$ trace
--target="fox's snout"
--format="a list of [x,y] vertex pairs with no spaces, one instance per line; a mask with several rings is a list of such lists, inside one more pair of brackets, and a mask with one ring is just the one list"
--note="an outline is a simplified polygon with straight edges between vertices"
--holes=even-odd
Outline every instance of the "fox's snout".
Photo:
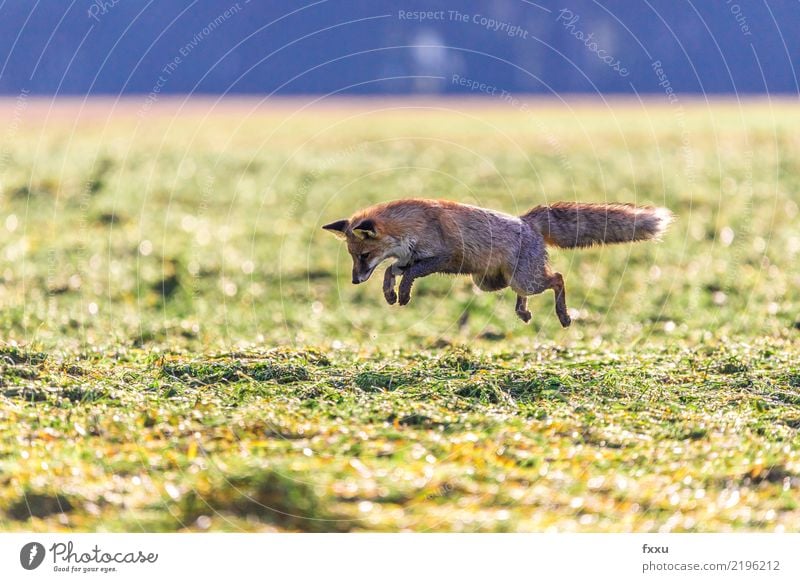
[[352,277],[352,283],[356,285],[364,282],[368,280],[374,270],[374,268],[361,269],[357,263],[353,268]]
[[353,261],[352,276],[352,283],[356,285],[364,282],[368,280],[377,266],[378,262],[371,259],[369,253],[361,252],[351,252],[351,256]]

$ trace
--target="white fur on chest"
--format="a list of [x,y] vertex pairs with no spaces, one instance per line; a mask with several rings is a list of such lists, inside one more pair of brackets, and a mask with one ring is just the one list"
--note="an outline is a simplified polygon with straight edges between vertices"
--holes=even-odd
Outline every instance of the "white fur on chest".
[[371,261],[370,268],[373,268],[383,261],[389,258],[395,258],[396,262],[393,267],[403,267],[407,266],[412,262],[413,256],[413,252],[416,241],[410,237],[404,237],[399,239],[383,253]]

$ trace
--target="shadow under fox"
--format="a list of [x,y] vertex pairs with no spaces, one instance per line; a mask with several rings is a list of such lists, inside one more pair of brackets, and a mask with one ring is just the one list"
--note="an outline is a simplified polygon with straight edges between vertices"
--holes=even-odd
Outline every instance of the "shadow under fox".
[[[562,326],[567,327],[571,322],[566,306],[564,278],[550,269],[546,245],[564,248],[588,247],[597,244],[631,242],[659,238],[673,218],[668,209],[627,204],[558,203],[536,207],[519,217],[483,208],[442,200],[406,199],[375,205],[359,211],[350,218],[327,224],[323,228],[346,240],[353,262],[352,283],[357,284],[366,281],[383,260],[396,259],[385,271],[383,291],[388,304],[407,305],[414,280],[435,273],[471,275],[476,285],[484,291],[497,291],[510,286],[517,294],[516,313],[526,324],[531,318],[526,298],[552,288],[556,298],[556,313]],[[396,292],[395,288],[398,275],[403,277]]]

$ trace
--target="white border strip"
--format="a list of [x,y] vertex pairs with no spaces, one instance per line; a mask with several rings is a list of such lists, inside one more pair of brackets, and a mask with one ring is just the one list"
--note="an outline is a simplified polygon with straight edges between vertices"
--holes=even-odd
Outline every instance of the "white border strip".
[[[452,580],[456,581],[559,580],[715,580],[800,580],[799,534],[353,534],[0,534],[0,576],[4,580],[171,580],[212,581],[289,580],[404,581]],[[37,561],[41,546],[46,552],[39,566],[30,571],[22,567],[21,560]],[[31,559],[30,548],[36,543],[40,544]]]

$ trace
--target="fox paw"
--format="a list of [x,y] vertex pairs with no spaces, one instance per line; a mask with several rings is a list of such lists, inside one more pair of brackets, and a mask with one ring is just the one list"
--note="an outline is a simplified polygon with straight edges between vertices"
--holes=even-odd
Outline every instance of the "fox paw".
[[393,290],[384,293],[384,296],[386,300],[389,305],[393,305],[397,302],[398,298],[396,292]]
[[517,311],[516,313],[519,318],[525,323],[529,323],[532,318],[532,315],[530,311]]
[[410,293],[403,293],[401,290],[399,297],[399,305],[404,306],[408,304],[410,300]]
[[559,320],[562,326],[562,327],[566,328],[570,326],[572,321],[569,315],[565,314],[563,316],[559,315]]

